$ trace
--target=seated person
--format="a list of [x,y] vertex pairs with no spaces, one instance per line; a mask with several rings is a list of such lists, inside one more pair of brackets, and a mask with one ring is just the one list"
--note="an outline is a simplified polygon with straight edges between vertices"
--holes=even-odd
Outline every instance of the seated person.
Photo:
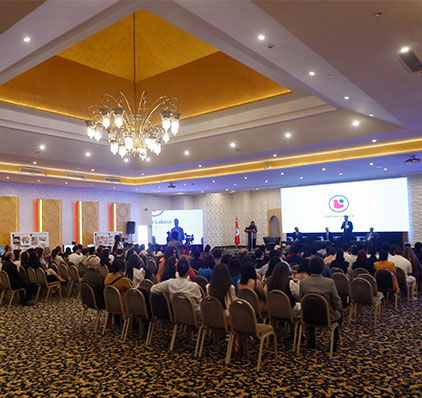
[[[324,278],[321,274],[324,268],[324,263],[322,258],[315,256],[310,260],[310,265],[311,277],[302,280],[299,287],[300,291],[300,300],[308,293],[316,293],[325,297],[328,302],[330,310],[330,317],[332,322],[341,321],[342,304],[334,282],[331,278]],[[308,328],[308,348],[315,348],[315,332],[314,328]],[[334,350],[337,349],[339,334],[338,328],[336,328],[334,335]]]
[[261,300],[265,300],[265,293],[261,281],[258,280],[254,265],[252,262],[245,262],[242,266],[241,275],[240,279],[238,283],[238,291],[242,289],[249,288],[255,292]]
[[286,261],[291,265],[297,264],[297,265],[301,263],[302,258],[299,254],[299,249],[297,245],[294,245],[290,247],[289,254],[286,258]]
[[416,278],[412,274],[413,271],[411,262],[403,256],[403,248],[395,244],[392,248],[392,255],[389,256],[388,260],[393,262],[397,268],[401,268],[404,272],[406,276],[406,281],[410,286],[411,291],[411,295],[410,300],[417,300],[416,283]]
[[[267,283],[265,288],[268,293],[274,290],[280,290],[284,292],[288,296],[290,303],[291,308],[295,307],[296,303],[296,299],[292,293],[290,286],[290,272],[289,268],[286,264],[279,262],[275,267],[273,272],[269,278],[268,277]],[[296,284],[292,281],[293,285]]]
[[105,309],[103,290],[104,292],[104,283],[105,277],[99,272],[100,268],[100,258],[96,256],[91,256],[88,261],[88,269],[84,276],[83,275],[82,281],[88,284],[92,288],[94,292],[97,305],[99,309]]
[[374,263],[374,267],[376,271],[377,271],[381,269],[386,269],[392,273],[394,277],[393,279],[396,292],[398,293],[400,291],[396,277],[396,274],[394,262],[388,261],[388,252],[382,250],[379,254],[379,261],[375,262]]
[[120,292],[123,304],[124,306],[125,300],[125,294],[127,290],[134,287],[132,281],[124,276],[125,274],[125,264],[123,258],[115,258],[111,265],[111,272],[105,277],[104,284],[106,286],[110,285],[116,287]]
[[338,250],[336,253],[336,255],[335,260],[331,261],[330,266],[330,268],[332,268],[336,267],[342,269],[344,273],[346,273],[349,266],[349,263],[345,260],[344,256],[344,252],[342,250]]
[[331,262],[335,260],[336,256],[336,251],[334,247],[331,246],[327,248],[326,253],[327,251],[327,255],[324,259],[324,264],[328,266],[330,266]]
[[309,262],[310,264],[309,259],[306,259],[304,257],[299,265],[297,273],[294,275],[294,279],[295,281],[299,281],[306,278],[310,277]]
[[357,260],[353,263],[352,268],[352,270],[359,268],[362,268],[366,270],[372,275],[374,275],[375,271],[373,264],[368,258],[365,249],[360,249],[357,255]]
[[189,281],[189,265],[185,262],[181,262],[177,264],[177,269],[178,277],[169,279],[159,283],[152,286],[150,292],[151,294],[158,293],[168,293],[171,301],[176,294],[184,294],[192,300],[194,310],[197,317],[200,317],[200,302],[202,298],[201,289],[197,283],[193,283]]
[[207,256],[203,258],[201,267],[198,271],[198,276],[202,276],[205,277],[210,283],[212,277],[213,269],[215,265],[215,261],[212,255],[207,255]]
[[238,258],[234,256],[233,256],[228,263],[228,267],[231,277],[232,283],[235,289],[235,293],[237,294],[238,280],[239,282],[240,276],[240,272],[241,264]]
[[219,263],[221,264],[216,265],[212,276],[210,284],[206,285],[207,294],[217,299],[221,304],[225,312],[226,319],[228,322],[229,314],[228,309],[230,305],[236,298],[235,289],[232,283],[232,279],[228,267],[223,263]]
[[22,305],[27,305],[31,299],[36,293],[38,289],[37,285],[33,283],[29,283],[24,280],[21,275],[18,271],[16,264],[14,262],[14,256],[13,252],[9,251],[3,257],[2,271],[4,271],[8,274],[11,287],[13,290],[20,289],[25,289],[25,294],[21,294],[24,292],[20,292],[21,296],[21,301]]

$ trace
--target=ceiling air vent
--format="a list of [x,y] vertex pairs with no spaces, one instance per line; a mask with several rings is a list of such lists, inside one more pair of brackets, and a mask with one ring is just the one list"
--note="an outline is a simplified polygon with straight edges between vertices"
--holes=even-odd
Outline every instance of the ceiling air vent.
[[105,182],[120,183],[121,181],[121,179],[119,178],[105,177],[104,180]]
[[86,179],[86,176],[84,174],[78,173],[66,173],[66,177],[70,178],[81,179]]
[[404,53],[400,53],[399,56],[409,69],[412,72],[417,72],[421,74],[422,74],[422,63],[415,53],[413,51],[409,51]]
[[36,174],[40,175],[44,174],[43,170],[40,169],[30,168],[23,167],[19,169],[21,173]]

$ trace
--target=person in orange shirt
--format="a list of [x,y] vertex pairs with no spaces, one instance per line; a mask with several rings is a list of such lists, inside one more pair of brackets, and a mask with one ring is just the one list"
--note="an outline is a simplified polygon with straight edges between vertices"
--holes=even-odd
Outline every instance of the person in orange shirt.
[[397,293],[399,292],[399,288],[398,283],[396,277],[395,269],[395,265],[392,261],[387,261],[388,257],[388,253],[386,252],[380,252],[379,257],[379,261],[375,262],[374,263],[374,267],[376,271],[380,270],[381,269],[385,269],[389,271],[393,274],[394,278],[393,279],[394,286]]

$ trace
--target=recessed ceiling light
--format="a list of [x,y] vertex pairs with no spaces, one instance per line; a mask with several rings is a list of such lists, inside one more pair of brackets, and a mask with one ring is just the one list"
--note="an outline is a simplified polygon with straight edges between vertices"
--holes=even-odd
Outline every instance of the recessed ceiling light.
[[27,43],[31,41],[31,38],[28,36],[24,36],[23,40],[26,44]]
[[247,180],[249,178],[246,176],[244,176],[244,180]]
[[371,166],[373,166],[375,164],[372,162],[368,164]]
[[[212,183],[215,183],[215,180],[212,180]],[[186,185],[185,183],[184,185]]]
[[150,156],[149,158],[148,156],[146,159],[147,162],[150,162],[151,160]]
[[92,172],[94,172],[96,170],[92,168],[91,171]]
[[304,177],[302,176],[300,176],[301,181]]
[[125,157],[124,162],[128,163],[129,162],[129,158],[126,158]]
[[284,175],[284,172],[281,172],[280,175]]
[[372,142],[375,143],[378,141],[376,139],[372,139]]
[[65,182],[66,186],[68,183],[69,182]]
[[410,50],[411,49],[407,46],[405,46],[400,49],[400,53],[404,54],[405,53],[409,52]]
[[113,190],[114,189],[117,187],[113,186]]
[[255,188],[255,190],[259,190],[259,188]]
[[189,156],[190,154],[189,150],[185,150],[184,153],[185,156]]
[[360,122],[358,120],[354,120],[352,123],[353,126],[356,127],[360,125]]
[[91,156],[91,152],[86,152],[85,155],[86,157],[90,157]]
[[268,180],[265,180],[265,183],[268,183]]
[[203,166],[200,164],[197,166],[200,168]]
[[236,182],[235,184],[234,182],[234,186],[237,186]]
[[227,188],[224,190],[229,191],[229,189]]
[[37,179],[38,182],[40,182],[40,179]]
[[345,101],[346,100],[349,100],[351,98],[348,96],[344,96]]
[[277,157],[277,154],[273,154],[273,157]]
[[204,192],[202,189],[201,193],[203,194]]
[[141,173],[141,176],[144,176],[144,173]]
[[258,40],[263,41],[264,41],[266,37],[265,36],[264,34],[260,34],[257,36]]
[[289,132],[286,132],[285,134],[285,138],[289,138],[293,135]]
[[234,142],[232,142],[229,144],[231,148],[235,148],[236,147],[236,143]]
[[374,114],[370,113],[369,115],[370,117],[374,117]]
[[46,149],[46,145],[42,144],[39,146],[40,151],[41,150],[42,151]]
[[33,164],[36,165],[38,163],[35,161],[33,161]]
[[341,173],[338,173],[339,176],[343,175],[343,173],[339,172]]
[[8,177],[7,175],[6,179],[10,179],[9,175]]
[[309,75],[311,76],[315,76],[316,73],[313,71],[309,71]]
[[186,186],[188,184],[185,183],[182,185]]
[[322,171],[326,171],[326,168],[322,168]]
[[384,167],[384,171],[387,171],[389,169],[385,168]]

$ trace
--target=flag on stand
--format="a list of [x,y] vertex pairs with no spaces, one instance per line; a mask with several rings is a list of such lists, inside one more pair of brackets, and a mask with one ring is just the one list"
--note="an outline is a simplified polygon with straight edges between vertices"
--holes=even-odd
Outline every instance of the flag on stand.
[[235,225],[235,246],[237,247],[240,243],[240,234],[238,222],[238,218],[236,216]]

